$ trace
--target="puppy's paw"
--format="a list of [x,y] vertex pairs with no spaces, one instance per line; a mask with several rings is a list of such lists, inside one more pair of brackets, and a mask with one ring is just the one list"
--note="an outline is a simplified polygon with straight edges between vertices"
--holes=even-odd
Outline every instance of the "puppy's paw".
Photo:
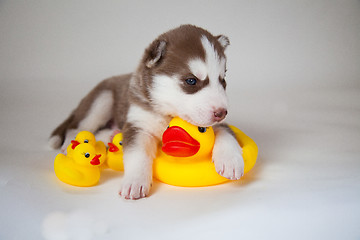
[[62,138],[58,135],[53,135],[55,136],[51,136],[48,142],[49,146],[53,149],[57,149],[61,147],[62,142]]
[[243,176],[244,172],[244,161],[242,155],[242,150],[236,141],[236,144],[231,144],[215,147],[214,145],[213,156],[213,160],[217,173],[222,176],[231,180],[238,180]]
[[63,154],[67,154],[67,147],[71,144],[71,140],[74,140],[77,134],[80,130],[76,129],[71,129],[67,131],[65,139],[63,145],[61,147],[61,151]]
[[231,159],[226,159],[226,160],[222,158],[217,160],[214,159],[214,162],[217,173],[222,176],[231,180],[237,180],[241,178],[243,176],[244,172],[244,165],[242,157],[235,157],[235,156]]
[[143,198],[149,195],[150,190],[151,186],[151,180],[145,178],[131,179],[125,177],[122,184],[121,188],[119,192],[119,195],[126,199],[136,200],[137,199]]

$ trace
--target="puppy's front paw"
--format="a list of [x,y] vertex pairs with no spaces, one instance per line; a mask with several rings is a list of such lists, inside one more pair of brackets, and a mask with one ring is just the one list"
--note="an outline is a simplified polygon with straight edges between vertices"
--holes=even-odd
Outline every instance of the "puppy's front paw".
[[118,194],[126,199],[130,199],[134,200],[138,199],[143,198],[149,195],[149,193],[151,186],[151,180],[144,178],[132,179],[124,178],[123,181],[121,188]]
[[235,157],[232,159],[226,159],[228,160],[222,159],[218,160],[214,160],[215,167],[218,174],[222,176],[231,180],[237,180],[241,178],[243,176],[244,172],[244,166],[242,156],[241,158]]
[[[232,145],[224,146],[221,148],[214,148],[213,153],[213,162],[214,162],[217,173],[224,177],[229,179],[232,180],[237,180],[241,178],[243,176],[244,172],[244,161],[242,155],[242,150],[238,144],[236,145]],[[233,148],[230,147],[232,146]]]

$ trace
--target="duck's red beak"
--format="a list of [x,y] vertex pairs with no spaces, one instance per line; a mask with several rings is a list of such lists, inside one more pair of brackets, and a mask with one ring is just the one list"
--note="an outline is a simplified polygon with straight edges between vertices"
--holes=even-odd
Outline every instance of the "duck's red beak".
[[99,165],[100,164],[100,160],[99,159],[101,156],[101,154],[97,155],[90,161],[90,164],[95,165]]
[[165,131],[162,137],[162,144],[163,142],[162,151],[165,153],[171,156],[178,157],[189,157],[194,155],[199,151],[200,147],[200,143],[196,140],[188,133],[182,128],[177,126],[172,126]]
[[72,144],[71,148],[73,149],[77,148],[75,147],[77,146],[81,143],[75,140],[72,140],[71,143]]
[[109,152],[115,152],[119,151],[119,148],[114,144],[110,142],[108,144],[109,148]]

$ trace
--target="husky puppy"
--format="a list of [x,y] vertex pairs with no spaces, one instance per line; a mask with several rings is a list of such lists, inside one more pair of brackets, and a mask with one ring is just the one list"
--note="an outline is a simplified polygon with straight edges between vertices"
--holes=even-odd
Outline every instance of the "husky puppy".
[[52,148],[66,147],[79,131],[86,130],[97,133],[97,138],[105,137],[108,142],[113,131],[119,129],[123,132],[124,164],[125,171],[120,190],[120,195],[126,199],[138,199],[148,196],[152,181],[152,164],[163,133],[172,117],[178,116],[194,125],[205,127],[214,126],[216,138],[213,150],[213,160],[217,173],[229,179],[238,179],[243,176],[244,164],[241,149],[229,127],[223,121],[227,114],[228,103],[225,89],[226,57],[224,52],[229,43],[228,38],[222,35],[214,36],[204,29],[191,25],[183,25],[161,35],[151,43],[145,51],[141,61],[134,73],[110,78],[101,82],[82,100],[78,106],[63,123],[54,130],[49,141]]

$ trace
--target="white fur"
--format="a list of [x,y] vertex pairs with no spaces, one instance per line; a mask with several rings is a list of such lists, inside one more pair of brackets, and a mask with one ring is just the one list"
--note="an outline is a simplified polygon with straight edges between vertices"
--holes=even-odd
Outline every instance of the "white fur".
[[113,103],[113,96],[111,91],[102,91],[97,97],[93,103],[87,115],[79,124],[79,129],[88,131],[93,132],[95,131],[105,123],[109,121],[112,115]]
[[203,61],[199,58],[194,59],[190,60],[188,64],[191,72],[192,72],[194,76],[201,80],[205,80],[207,76],[207,71],[208,73],[207,67],[204,61]]
[[144,130],[149,134],[159,139],[161,139],[161,135],[164,130],[167,126],[170,120],[169,118],[164,119],[163,115],[160,115],[154,112],[149,111],[135,104],[132,104],[129,108],[129,110],[127,116],[127,121],[134,125],[136,127]]
[[235,180],[239,179],[243,176],[244,172],[244,163],[242,155],[242,150],[240,146],[236,140],[233,135],[223,128],[218,128],[215,132],[216,137],[212,155],[213,161],[215,165],[216,171],[221,175],[228,179]]

